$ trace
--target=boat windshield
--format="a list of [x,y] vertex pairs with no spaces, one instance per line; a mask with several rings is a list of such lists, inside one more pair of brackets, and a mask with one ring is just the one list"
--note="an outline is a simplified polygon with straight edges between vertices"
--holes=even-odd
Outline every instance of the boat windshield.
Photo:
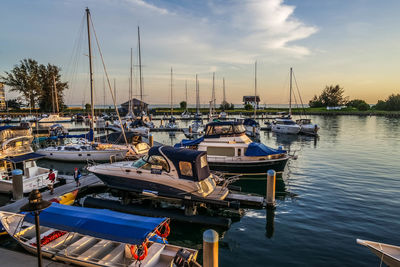
[[136,168],[140,168],[144,169],[149,170],[153,169],[159,166],[160,166],[163,171],[169,172],[170,170],[169,165],[166,160],[161,156],[155,155],[149,156],[147,155],[134,162],[132,166]]
[[276,122],[277,124],[290,125],[295,125],[296,123],[294,121],[290,120],[277,120]]
[[211,127],[207,127],[207,130],[206,135],[225,135],[240,134],[246,131],[243,125],[241,124],[239,125],[216,125]]

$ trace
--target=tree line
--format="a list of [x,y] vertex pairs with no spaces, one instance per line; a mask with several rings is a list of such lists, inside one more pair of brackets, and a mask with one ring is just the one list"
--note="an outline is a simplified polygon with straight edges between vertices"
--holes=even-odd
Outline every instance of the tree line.
[[333,86],[333,85],[327,86],[323,90],[319,96],[315,95],[309,102],[309,106],[313,108],[322,107],[330,107],[345,106],[355,108],[361,111],[365,111],[370,109],[392,111],[400,111],[400,94],[395,95],[395,94],[390,95],[386,100],[379,100],[376,105],[371,106],[364,100],[358,99],[354,99],[349,101],[348,97],[344,97],[344,89],[338,85]]
[[[32,108],[39,107],[41,111],[47,112],[51,112],[55,97],[57,97],[59,106],[62,110],[65,107],[63,93],[65,89],[68,89],[68,82],[61,82],[61,68],[58,67],[49,63],[47,65],[39,64],[36,60],[30,59],[23,59],[9,72],[6,71],[4,76],[0,76],[1,82],[10,87],[10,91],[14,91],[20,93],[23,100]],[[14,100],[9,100],[11,106],[17,108],[21,103],[16,99]],[[54,79],[55,81],[57,95],[54,94]]]

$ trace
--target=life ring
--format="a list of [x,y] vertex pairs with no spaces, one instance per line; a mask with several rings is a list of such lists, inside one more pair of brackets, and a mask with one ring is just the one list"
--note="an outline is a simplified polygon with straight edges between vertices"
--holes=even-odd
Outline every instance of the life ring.
[[[168,237],[170,233],[170,228],[168,223],[164,223],[162,226],[157,229],[156,230],[156,234],[161,237],[164,238]],[[159,229],[163,227],[164,225],[164,230],[162,234]]]
[[[146,257],[148,253],[148,249],[146,244],[145,243],[141,243],[143,244],[139,246],[143,248],[142,249],[138,248],[140,247],[136,245],[131,245],[130,250],[131,253],[135,260],[141,261],[146,258]],[[137,254],[138,250],[140,255]]]

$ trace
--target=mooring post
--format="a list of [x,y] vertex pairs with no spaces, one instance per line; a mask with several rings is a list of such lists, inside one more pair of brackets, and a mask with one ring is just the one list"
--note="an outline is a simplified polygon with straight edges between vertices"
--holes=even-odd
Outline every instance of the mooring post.
[[163,119],[161,119],[160,123],[160,127],[164,126],[163,125]]
[[276,177],[276,172],[273,170],[268,170],[267,175],[267,181],[266,196],[267,208],[275,208],[275,195]]
[[189,126],[189,132],[191,135],[192,131],[192,126]]
[[257,135],[256,134],[256,127],[254,125],[252,131],[253,129],[253,136]]
[[149,134],[149,146],[152,147],[153,147],[154,143],[154,139],[152,138],[154,138],[152,134]]
[[217,232],[211,229],[207,230],[203,233],[203,267],[218,267],[218,247],[219,237]]

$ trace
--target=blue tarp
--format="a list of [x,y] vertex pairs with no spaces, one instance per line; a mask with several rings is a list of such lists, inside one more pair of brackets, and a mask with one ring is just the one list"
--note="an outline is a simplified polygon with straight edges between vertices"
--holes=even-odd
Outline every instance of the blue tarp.
[[7,129],[13,128],[16,126],[6,125],[4,126],[0,126],[0,131],[6,130]]
[[265,156],[277,154],[286,153],[286,150],[278,149],[274,149],[267,146],[261,143],[252,142],[254,143],[250,143],[245,153],[245,156]]
[[184,139],[179,143],[175,144],[174,147],[177,148],[189,146],[192,146],[197,145],[203,141],[204,141],[204,137],[200,137],[200,138],[193,140]]
[[[161,224],[168,218],[156,218],[127,214],[104,209],[96,209],[64,205],[56,203],[52,203],[50,207],[40,212],[40,225],[65,231],[72,232],[113,241],[131,244],[140,244]],[[34,215],[28,212],[25,217],[26,222],[34,223]]]
[[37,153],[32,153],[34,152],[30,153],[14,157],[10,158],[8,158],[5,160],[11,162],[15,163],[19,163],[28,160],[32,160],[42,158],[45,156]]

